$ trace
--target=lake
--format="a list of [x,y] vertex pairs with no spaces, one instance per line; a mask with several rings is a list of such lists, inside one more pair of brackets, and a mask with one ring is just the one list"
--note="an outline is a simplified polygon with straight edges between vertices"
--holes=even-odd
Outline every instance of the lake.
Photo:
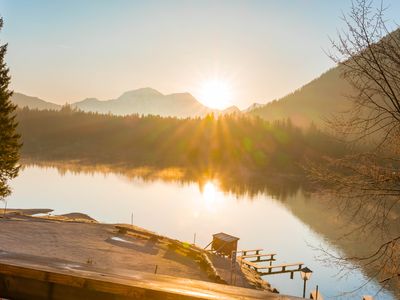
[[[146,180],[136,177],[128,177],[115,173],[62,171],[53,167],[30,166],[21,170],[19,177],[12,181],[13,194],[8,198],[8,206],[15,208],[53,208],[56,215],[73,212],[82,212],[101,222],[112,223],[131,223],[167,236],[192,243],[196,233],[196,244],[203,247],[210,242],[213,234],[222,231],[240,238],[239,249],[249,249],[262,248],[269,253],[277,253],[278,263],[304,262],[314,273],[307,283],[308,293],[318,285],[320,290],[325,297],[339,296],[344,299],[354,298],[361,299],[361,295],[374,295],[382,288],[377,282],[368,278],[360,269],[346,276],[338,276],[339,268],[327,265],[318,259],[320,252],[314,247],[323,247],[334,253],[341,253],[342,249],[334,245],[323,235],[314,231],[298,211],[300,207],[307,208],[312,201],[299,190],[284,201],[272,196],[267,191],[254,194],[234,194],[221,191],[218,180],[210,179],[201,183],[169,181],[160,179]],[[292,281],[288,273],[264,277],[268,281],[282,293],[298,296],[302,295],[303,283],[298,272]],[[389,291],[383,289],[375,299],[393,299],[397,298]],[[354,294],[348,295],[342,293],[352,291],[364,284],[363,288]],[[316,221],[321,216],[315,214]]]

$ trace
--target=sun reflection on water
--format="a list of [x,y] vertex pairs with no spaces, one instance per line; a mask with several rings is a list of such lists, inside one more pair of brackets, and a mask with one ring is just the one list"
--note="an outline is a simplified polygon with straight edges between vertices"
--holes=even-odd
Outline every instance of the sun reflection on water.
[[219,188],[217,182],[210,180],[208,180],[204,185],[202,189],[202,199],[205,206],[209,211],[216,212],[218,208],[224,201],[225,197],[223,193]]

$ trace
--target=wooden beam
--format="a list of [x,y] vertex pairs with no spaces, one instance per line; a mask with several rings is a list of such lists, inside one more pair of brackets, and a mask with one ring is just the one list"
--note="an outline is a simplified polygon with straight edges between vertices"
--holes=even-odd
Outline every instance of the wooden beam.
[[268,254],[259,254],[245,255],[239,256],[242,258],[250,258],[257,257],[270,256],[274,256],[277,254],[275,253],[270,253]]
[[286,267],[298,266],[298,270],[302,269],[302,266],[305,264],[301,262],[298,263],[284,264],[279,265],[265,266],[260,266],[257,268],[262,269],[270,269],[279,268],[286,269]]
[[[304,264],[305,263],[295,263],[293,264],[274,265],[268,266],[263,266],[258,268],[261,269],[266,269],[269,271],[267,272],[259,272],[259,273],[261,276],[285,273],[291,273],[291,277],[293,276],[292,273],[296,272],[300,272]],[[274,271],[274,269],[279,269],[281,270]],[[292,267],[298,267],[296,268],[290,268]],[[286,269],[289,268],[291,269]]]
[[254,253],[258,254],[262,251],[264,250],[262,249],[252,249],[250,250],[243,250],[237,251],[238,255],[239,253],[243,253],[243,255],[247,255],[248,252],[256,252]]
[[273,257],[277,254],[274,253],[270,253],[272,254],[260,254],[246,255],[240,256],[240,259],[256,258],[256,260],[251,260],[251,262],[262,262],[269,261],[273,261],[277,260]]
[[258,272],[258,268],[261,267],[257,264],[246,260],[242,260],[241,263],[247,265],[245,266],[251,267],[256,271]]
[[[305,264],[303,263],[284,264],[278,265],[272,265],[266,266],[257,264],[257,263],[245,260],[242,260],[241,263],[246,265],[247,266],[252,268],[262,276],[269,275],[287,273],[292,273],[301,271],[302,267]],[[268,270],[267,272],[263,272],[258,270],[266,270],[264,269]],[[279,269],[281,270],[274,271],[274,269]],[[297,267],[295,268],[290,268],[292,267]]]

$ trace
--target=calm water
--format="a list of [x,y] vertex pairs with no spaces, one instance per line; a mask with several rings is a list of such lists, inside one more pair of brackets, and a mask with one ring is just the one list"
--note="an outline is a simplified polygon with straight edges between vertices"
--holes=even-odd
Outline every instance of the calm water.
[[[317,284],[325,297],[339,296],[343,299],[362,299],[356,295],[375,294],[381,287],[374,281],[367,283],[365,287],[356,294],[341,296],[341,293],[354,290],[369,279],[359,271],[345,278],[336,277],[338,269],[325,266],[315,258],[319,253],[310,246],[322,246],[334,251],[339,251],[294,215],[290,207],[266,194],[261,194],[255,197],[226,194],[219,190],[217,181],[208,181],[201,189],[197,183],[183,184],[158,180],[149,182],[139,179],[129,179],[121,175],[96,173],[90,174],[66,172],[62,174],[53,168],[28,167],[21,171],[20,176],[12,182],[13,194],[8,200],[8,206],[18,208],[53,208],[56,214],[75,212],[83,212],[102,222],[112,223],[121,222],[130,223],[132,214],[134,224],[165,235],[185,241],[193,242],[194,233],[196,233],[196,244],[204,246],[210,242],[212,234],[222,231],[240,237],[239,248],[244,249],[262,248],[269,252],[278,253],[278,263],[304,262],[314,272],[308,284],[308,290],[314,289]],[[303,283],[298,272],[292,281],[289,274],[265,277],[268,281],[282,293],[302,296]],[[389,291],[382,291],[376,299],[396,299]],[[303,197],[299,192],[295,197]]]

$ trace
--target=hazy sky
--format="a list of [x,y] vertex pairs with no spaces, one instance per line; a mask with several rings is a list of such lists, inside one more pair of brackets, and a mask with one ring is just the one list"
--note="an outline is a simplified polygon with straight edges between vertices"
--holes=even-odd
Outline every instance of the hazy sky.
[[[349,8],[351,0],[262,0],[258,1],[212,0],[185,1],[181,0],[140,1],[128,0],[64,0],[0,0],[0,13],[4,18],[5,26],[0,36],[1,41],[9,43],[7,60],[12,76],[13,90],[58,103],[73,102],[88,97],[96,97],[103,100],[117,97],[125,91],[143,87],[152,87],[163,93],[188,92],[201,99],[202,93],[202,82],[217,77],[230,84],[233,104],[243,108],[254,102],[267,102],[293,91],[333,66],[322,50],[329,50],[329,36],[335,36],[337,29],[342,28],[341,13]],[[385,0],[389,6],[388,17],[400,19],[400,0]]]

